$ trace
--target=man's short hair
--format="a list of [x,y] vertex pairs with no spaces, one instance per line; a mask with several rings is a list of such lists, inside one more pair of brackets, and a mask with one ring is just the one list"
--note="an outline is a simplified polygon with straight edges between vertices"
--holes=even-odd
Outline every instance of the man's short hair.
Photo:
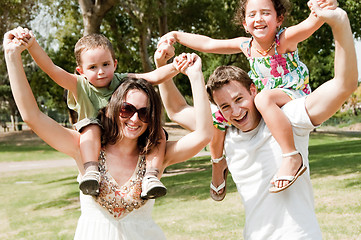
[[245,71],[238,67],[234,66],[218,66],[214,71],[209,78],[209,79],[206,86],[207,92],[209,99],[212,103],[216,104],[213,97],[213,92],[221,88],[226,84],[230,83],[232,81],[236,81],[240,83],[250,92],[250,88],[253,83],[253,82],[249,76]]

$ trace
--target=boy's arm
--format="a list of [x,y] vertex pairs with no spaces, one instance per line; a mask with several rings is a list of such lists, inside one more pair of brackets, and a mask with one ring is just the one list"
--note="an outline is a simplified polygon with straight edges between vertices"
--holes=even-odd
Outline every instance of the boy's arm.
[[32,32],[26,28],[18,27],[9,32],[14,38],[22,41],[26,41],[26,45],[29,52],[35,61],[41,69],[59,85],[64,88],[72,92],[76,98],[77,80],[76,75],[67,72],[61,68],[55,65],[45,52],[40,46],[36,40]]
[[172,63],[165,65],[147,73],[129,73],[128,75],[129,77],[138,78],[142,78],[154,85],[160,84],[172,78],[178,74],[179,72]]
[[335,42],[334,78],[328,81],[320,86],[306,98],[306,109],[311,120],[314,125],[318,125],[320,124],[332,116],[342,105],[352,93],[356,90],[357,86],[358,73],[357,68],[357,62],[354,41],[348,17],[346,12],[339,8],[332,10],[320,9],[318,6],[316,1],[313,1],[316,14],[327,23],[331,26]]
[[77,78],[75,74],[68,73],[68,72],[58,66],[56,66],[46,53],[40,46],[36,40],[34,38],[34,43],[27,49],[39,67],[54,81],[60,86],[68,90],[73,93],[76,98],[77,88]]
[[[296,50],[297,44],[307,39],[324,24],[324,21],[311,12],[307,19],[296,25],[287,28],[283,34],[281,34],[280,39],[281,43],[279,48],[284,48],[284,52],[290,52]],[[337,0],[322,0],[324,3],[324,8],[336,9],[337,5]],[[311,0],[308,4],[311,9],[312,4],[310,4]]]
[[230,54],[241,53],[240,44],[249,38],[241,37],[230,39],[213,39],[207,36],[189,33],[176,31],[172,31],[162,36],[157,46],[165,42],[169,44],[173,44],[177,42],[185,46],[197,51],[209,53],[224,54]]

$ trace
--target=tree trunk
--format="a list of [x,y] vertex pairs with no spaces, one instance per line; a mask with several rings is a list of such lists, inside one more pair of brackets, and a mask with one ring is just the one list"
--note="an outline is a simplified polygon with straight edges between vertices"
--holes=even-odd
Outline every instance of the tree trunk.
[[141,27],[140,32],[140,37],[139,35],[140,41],[140,45],[139,47],[140,55],[142,63],[143,71],[145,72],[149,72],[153,70],[152,64],[151,64],[149,56],[148,49],[147,49],[150,42],[150,29],[147,27]]
[[14,131],[18,130],[16,128],[17,123],[16,121],[18,118],[18,112],[17,107],[13,98],[12,98],[8,100],[10,112],[11,125],[12,125]]
[[100,31],[100,26],[105,14],[115,5],[115,0],[79,0],[79,4],[82,12],[84,28],[84,32],[83,35],[87,35],[93,33],[99,33]]
[[166,12],[167,14],[166,8],[167,10],[167,4],[166,0],[159,0],[159,2],[158,2],[160,14],[158,20],[159,31],[160,37],[167,33],[168,33],[168,29],[167,16]]

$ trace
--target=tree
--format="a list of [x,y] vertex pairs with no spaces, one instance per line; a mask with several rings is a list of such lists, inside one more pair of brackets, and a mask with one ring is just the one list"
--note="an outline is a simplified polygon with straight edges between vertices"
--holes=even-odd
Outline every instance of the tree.
[[[114,45],[118,62],[118,72],[146,72],[152,70],[154,66],[152,57],[159,37],[170,30],[178,30],[206,35],[215,38],[231,38],[245,35],[243,28],[234,24],[232,20],[238,5],[239,0],[221,0],[217,1],[209,0],[124,0],[120,1],[110,0],[81,0],[75,1],[65,0],[23,1],[21,4],[14,0],[0,2],[0,23],[4,31],[27,22],[25,15],[33,16],[41,10],[51,15],[51,22],[47,25],[53,25],[56,31],[37,35],[37,38],[55,63],[70,72],[75,70],[75,61],[73,51],[76,41],[84,34],[95,32],[100,32],[109,38]],[[311,75],[311,83],[313,90],[320,84],[332,77],[333,61],[332,34],[329,26],[323,26],[311,37],[299,45],[300,59],[309,67]],[[44,99],[46,105],[65,107],[62,97],[62,89],[55,84],[27,59],[23,62],[27,67],[27,75],[37,98]],[[203,69],[206,79],[218,65],[237,65],[248,71],[249,65],[246,58],[243,54],[227,55],[220,55],[199,53],[203,61]],[[354,0],[346,0],[339,3],[349,14],[350,21],[356,38],[361,36],[361,2]],[[306,2],[290,0],[293,5],[292,11],[284,25],[288,26],[299,22],[307,17],[309,13]],[[174,80],[184,95],[190,96],[189,82],[185,76],[179,75]],[[1,93],[9,90],[4,64],[0,64],[0,84],[5,85]],[[178,44],[176,44],[176,54],[192,51]],[[28,5],[24,14],[20,9]],[[35,11],[29,6],[36,6]]]
[[103,19],[105,15],[110,9],[114,7],[115,3],[115,0],[105,0],[101,1],[85,0],[79,0],[79,4],[82,12],[84,27],[84,31],[83,35],[87,35],[93,33],[99,33],[100,31],[100,27]]
[[[12,0],[7,1],[0,1],[0,35],[3,36],[5,32],[17,26],[21,23],[29,23],[33,18],[37,10],[34,1],[28,0],[20,1]],[[4,56],[3,48],[1,44],[0,49],[0,62],[1,60],[0,69],[0,99],[1,113],[0,120],[7,120],[10,118],[13,126],[16,131],[16,126],[15,122],[20,118],[20,116],[17,110],[14,100],[13,100],[9,83],[8,78]]]

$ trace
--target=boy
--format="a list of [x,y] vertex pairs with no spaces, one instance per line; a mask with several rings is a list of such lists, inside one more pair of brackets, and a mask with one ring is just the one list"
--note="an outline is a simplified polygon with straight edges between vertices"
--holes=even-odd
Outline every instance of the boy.
[[[112,45],[106,37],[100,34],[93,34],[82,37],[77,43],[74,50],[77,64],[76,70],[80,75],[69,73],[54,64],[37,42],[31,31],[19,27],[17,30],[17,39],[28,38],[29,44],[28,50],[31,55],[40,68],[46,73],[59,85],[69,91],[67,101],[69,108],[75,110],[78,114],[78,121],[74,127],[81,133],[80,146],[85,173],[80,182],[79,187],[84,194],[95,195],[99,194],[99,184],[100,178],[98,167],[98,158],[101,146],[100,135],[101,137],[101,127],[97,118],[98,111],[105,106],[116,88],[122,83],[125,77],[143,78],[153,84],[158,84],[178,74],[176,68],[171,64],[164,67],[148,73],[138,74],[122,74],[114,73],[117,66],[117,62]],[[147,155],[146,162],[147,167],[142,186],[142,198],[147,199],[159,197],[166,194],[166,189],[162,183],[158,179],[160,166],[162,165],[165,148],[165,134],[157,148]]]

